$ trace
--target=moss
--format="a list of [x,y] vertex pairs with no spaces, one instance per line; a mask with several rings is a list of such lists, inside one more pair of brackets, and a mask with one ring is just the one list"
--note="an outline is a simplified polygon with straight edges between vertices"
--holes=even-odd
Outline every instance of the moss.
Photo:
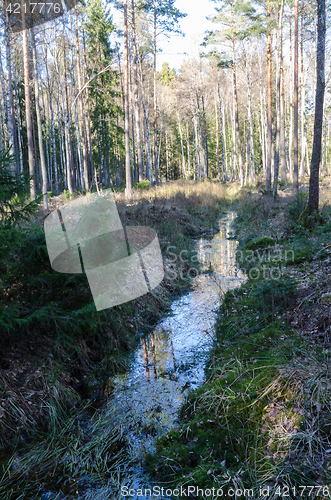
[[246,249],[250,250],[254,250],[261,249],[273,246],[276,244],[276,241],[272,238],[264,236],[265,237],[256,238],[246,243]]

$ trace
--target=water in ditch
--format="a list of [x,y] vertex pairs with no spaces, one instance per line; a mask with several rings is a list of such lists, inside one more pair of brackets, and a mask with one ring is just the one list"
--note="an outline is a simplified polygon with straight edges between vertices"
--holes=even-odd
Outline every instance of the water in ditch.
[[[185,400],[189,390],[197,387],[203,383],[205,363],[212,344],[217,309],[225,291],[238,286],[243,282],[244,276],[235,264],[236,241],[232,239],[231,227],[235,214],[230,212],[219,221],[219,231],[213,237],[200,238],[196,243],[196,255],[201,265],[199,274],[194,278],[192,290],[172,303],[170,314],[160,321],[149,335],[143,339],[133,356],[131,367],[129,371],[109,379],[109,400],[101,410],[103,426],[120,426],[128,444],[122,463],[122,470],[117,479],[112,477],[107,484],[101,483],[93,485],[88,481],[84,484],[78,485],[74,497],[83,500],[102,500],[120,498],[131,490],[130,499],[171,498],[166,496],[141,496],[141,490],[161,486],[149,478],[143,466],[144,455],[148,451],[153,451],[155,439],[178,424],[178,410]],[[50,496],[45,493],[42,500],[53,498],[61,499],[70,497]],[[183,251],[182,258],[187,255]]]

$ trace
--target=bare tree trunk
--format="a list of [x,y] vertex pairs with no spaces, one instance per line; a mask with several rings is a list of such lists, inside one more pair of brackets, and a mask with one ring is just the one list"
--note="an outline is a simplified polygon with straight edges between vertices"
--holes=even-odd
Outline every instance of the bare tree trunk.
[[280,77],[281,79],[281,84],[280,107],[280,148],[281,170],[281,181],[285,184],[287,179],[286,174],[287,170],[286,157],[286,152],[285,129],[285,110],[284,87],[284,72],[283,49],[283,44],[281,41],[281,63],[280,61],[281,67],[280,69],[281,73]]
[[83,103],[83,98],[81,90],[82,89],[81,76],[80,53],[79,39],[78,26],[78,20],[77,7],[76,3],[74,7],[75,17],[75,23],[76,45],[77,71],[78,83],[78,91],[79,95],[78,99],[79,111],[79,116],[81,135],[82,144],[83,160],[84,182],[85,186],[85,191],[88,192],[89,190],[89,181],[88,170],[87,153],[85,131],[85,125]]
[[[8,17],[8,13],[5,9],[5,3],[3,3],[4,15],[4,30],[6,50],[7,81],[7,94],[8,112],[7,121],[8,139],[10,152],[15,155],[16,167],[16,171],[19,172],[19,162],[18,155],[15,132],[16,127],[15,124],[14,103],[13,98],[12,73],[11,53],[10,30]],[[22,27],[24,31],[23,26],[26,26],[26,21],[25,19],[26,15],[23,11],[23,4],[21,0],[22,11]],[[25,38],[27,35],[26,30],[25,32]],[[24,34],[23,36],[23,45],[24,43]],[[24,22],[23,20],[24,15]],[[28,54],[27,59],[28,61]]]
[[[195,141],[196,159],[197,172],[196,173],[199,180],[199,175],[200,165],[199,158],[200,154],[199,153],[198,136],[197,125],[197,120],[195,116],[193,120],[194,122],[194,127]],[[196,179],[195,172],[194,173],[194,180]]]
[[209,162],[208,143],[208,135],[205,110],[204,100],[204,96],[202,94],[202,106],[204,125],[204,137],[206,156],[206,173],[207,179],[209,176]]
[[35,95],[35,104],[37,120],[38,134],[38,138],[40,161],[41,166],[42,182],[42,188],[43,202],[44,210],[48,210],[47,185],[47,172],[45,160],[43,142],[41,117],[39,101],[39,75],[38,70],[36,48],[34,28],[30,29],[31,35],[32,46],[33,56],[34,79]]
[[236,146],[236,134],[235,113],[235,104],[233,99],[232,114],[231,112],[232,126],[232,169],[231,176],[232,180],[235,180],[236,178],[237,155]]
[[266,190],[271,192],[271,174],[272,152],[272,87],[272,73],[271,34],[271,24],[270,20],[271,16],[271,11],[270,0],[268,0],[267,9],[268,30],[267,43],[267,83],[268,105],[268,120],[267,137],[268,141],[267,148],[266,180]]
[[301,39],[300,43],[301,63],[301,154],[300,173],[300,177],[304,177],[305,173],[305,150],[306,146],[305,129],[305,82],[306,78],[304,70],[304,63],[303,56],[304,58],[303,45],[303,40],[304,36],[303,29],[303,19],[301,16]]
[[[0,75],[2,91],[5,115],[5,122],[7,126],[7,136],[8,134],[8,104],[6,92],[6,88],[5,81],[4,72],[3,68],[2,61],[1,44],[0,46]],[[6,141],[5,144],[5,149],[7,149],[6,145]],[[5,142],[5,137],[4,140]]]
[[324,96],[325,90],[325,65],[326,21],[326,4],[325,0],[318,0],[318,14],[317,37],[317,62],[316,66],[317,78],[315,104],[314,138],[310,172],[309,199],[309,211],[311,213],[319,208],[319,168],[321,160],[321,146],[323,122]]
[[290,88],[289,92],[290,96],[290,102],[289,107],[290,117],[289,140],[288,139],[289,149],[289,167],[290,179],[293,183],[293,163],[292,158],[293,136],[293,121],[294,99],[293,79],[294,73],[294,68],[292,54],[292,12],[290,18]]
[[132,37],[133,59],[133,68],[134,90],[134,107],[136,128],[137,148],[138,159],[138,163],[139,181],[143,181],[143,169],[142,146],[142,142],[140,126],[141,122],[140,115],[139,96],[138,81],[138,72],[137,68],[138,60],[136,40],[135,8],[134,0],[132,0]]
[[[89,154],[91,181],[93,182],[94,175],[93,156],[92,146],[91,129],[90,111],[89,98],[89,89],[87,85],[86,88],[86,98],[87,120],[88,143]],[[86,51],[85,42],[85,34],[84,27],[82,31],[83,35],[83,46],[84,66],[84,70],[86,84],[88,82],[87,63]]]
[[47,48],[46,46],[45,57],[45,62],[47,79],[48,87],[49,102],[51,117],[51,128],[52,134],[53,156],[54,173],[55,189],[55,194],[58,195],[58,172],[57,168],[56,145],[55,131],[54,122],[54,114],[53,110],[52,99],[51,86],[49,76],[47,60]]
[[218,113],[218,106],[216,98],[215,101],[215,111],[216,131],[216,163],[218,175],[218,180],[221,181],[220,164],[219,145],[219,132]]
[[124,74],[125,80],[124,85],[125,107],[125,137],[126,177],[126,186],[125,193],[127,198],[132,196],[131,169],[130,168],[130,151],[129,110],[129,58],[128,35],[128,15],[127,17],[128,0],[124,0]]
[[191,175],[191,171],[190,156],[190,149],[189,136],[189,132],[188,121],[186,122],[187,140],[187,150],[188,168],[188,176],[190,179]]
[[293,186],[294,190],[298,190],[299,185],[298,182],[298,32],[299,4],[299,0],[295,0],[295,13],[294,42],[294,151],[293,174]]
[[[220,106],[222,106],[222,131],[223,129],[222,136],[224,141],[224,145],[225,165],[225,172],[223,172],[223,180],[228,181],[229,179],[228,164],[227,151],[227,147],[226,128],[225,109],[224,102],[223,104],[221,98],[220,100]],[[223,166],[224,168],[224,164],[223,162]]]
[[153,41],[154,45],[153,49],[154,57],[153,71],[154,83],[154,154],[155,162],[154,160],[155,168],[155,177],[156,185],[159,185],[159,177],[157,157],[157,96],[156,91],[157,87],[156,68],[156,47],[157,25],[156,2],[156,0],[153,0],[154,10],[154,39]]
[[239,123],[238,100],[237,90],[236,77],[235,51],[235,44],[234,37],[232,37],[232,44],[233,66],[232,64],[233,72],[233,82],[234,104],[234,108],[235,118],[234,116],[236,133],[238,153],[239,167],[239,178],[242,187],[244,185],[244,181],[243,162],[241,148],[240,132]]
[[246,64],[247,89],[248,93],[248,123],[249,131],[248,135],[249,157],[249,166],[250,164],[249,173],[249,182],[252,183],[255,179],[255,163],[254,140],[254,128],[253,124],[252,101],[252,94],[251,71],[251,56],[249,59],[249,67],[247,61]]
[[168,151],[168,137],[167,130],[165,134],[166,140],[166,179],[168,182],[169,178],[169,168]]
[[[15,90],[15,101],[17,120],[17,134],[18,132],[17,142],[18,142],[17,146],[19,154],[19,173],[23,173],[23,155],[22,151],[21,130],[21,124],[20,111],[18,93],[18,82],[17,59],[17,51],[15,48],[15,70],[14,74]],[[0,109],[0,113],[2,114],[1,111]],[[0,56],[1,58],[1,53]]]
[[35,165],[33,151],[32,121],[31,111],[30,92],[29,58],[27,37],[26,22],[26,15],[23,6],[22,0],[21,0],[22,14],[22,26],[23,48],[23,56],[24,76],[25,98],[26,125],[27,129],[28,155],[29,171],[29,175],[33,177],[30,180],[30,197],[32,201],[36,199]]
[[280,142],[281,112],[281,58],[282,36],[282,26],[283,16],[284,0],[281,0],[278,5],[278,19],[277,38],[276,61],[276,107],[277,111],[276,132],[276,144],[275,157],[274,178],[273,191],[273,195],[275,198],[277,194],[278,180],[279,174],[280,152]]
[[187,178],[186,172],[185,159],[183,141],[180,117],[177,109],[178,127],[179,127],[180,139],[182,155],[182,171],[184,178]]

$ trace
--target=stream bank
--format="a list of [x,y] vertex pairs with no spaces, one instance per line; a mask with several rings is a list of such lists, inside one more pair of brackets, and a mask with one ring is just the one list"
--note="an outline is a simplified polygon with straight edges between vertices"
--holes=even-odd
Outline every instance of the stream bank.
[[294,196],[285,194],[276,200],[260,193],[243,193],[236,206],[238,215],[234,227],[239,243],[237,261],[247,276],[247,281],[238,288],[227,292],[218,313],[215,339],[206,370],[206,383],[190,393],[180,412],[180,425],[159,439],[156,444],[156,453],[147,457],[148,468],[157,482],[171,488],[178,488],[190,485],[201,488],[197,498],[211,498],[205,493],[213,489],[221,495],[239,498],[269,499],[326,498],[330,495],[331,469],[331,435],[330,431],[331,399],[330,359],[331,333],[330,298],[331,274],[330,240],[331,232],[331,209],[327,204],[322,211],[323,223],[308,229],[300,217],[306,206],[307,195],[304,190]]
[[[132,350],[142,336],[171,305],[174,294],[179,294],[191,287],[185,271],[193,267],[179,257],[175,264],[165,262],[166,275],[170,268],[176,271],[175,280],[173,273],[152,294],[96,315],[89,304],[90,299],[84,277],[61,276],[49,270],[47,255],[41,250],[31,254],[35,262],[25,261],[32,244],[42,249],[44,244],[43,234],[35,228],[19,235],[29,243],[22,247],[16,258],[20,273],[26,273],[25,279],[12,290],[9,300],[25,297],[25,320],[21,323],[13,338],[7,335],[8,345],[1,351],[4,361],[0,376],[2,387],[2,444],[9,444],[15,435],[15,447],[9,447],[2,460],[4,465],[0,489],[2,498],[30,498],[38,498],[42,491],[44,482],[53,484],[55,476],[68,495],[75,490],[75,474],[81,475],[85,465],[91,473],[110,472],[120,464],[114,456],[124,447],[118,446],[119,440],[117,431],[110,435],[98,434],[94,431],[101,424],[98,409],[107,399],[109,388],[107,380],[110,374],[124,372],[130,364]],[[137,200],[129,206],[119,199],[117,203],[122,222],[127,225],[146,225],[156,228],[164,255],[169,244],[177,255],[185,249],[185,256],[190,258],[194,243],[192,236],[211,231],[228,202],[225,189],[217,183],[182,184],[178,186],[167,186]],[[38,284],[39,276],[49,285],[40,297]],[[32,314],[26,314],[29,307],[29,300],[34,300]],[[104,460],[104,451],[108,447],[109,462]],[[14,279],[16,270],[14,265],[10,274]],[[48,302],[52,298],[52,311]],[[79,449],[82,455],[72,451]],[[56,289],[53,280],[58,280]],[[84,401],[82,395],[89,398]]]

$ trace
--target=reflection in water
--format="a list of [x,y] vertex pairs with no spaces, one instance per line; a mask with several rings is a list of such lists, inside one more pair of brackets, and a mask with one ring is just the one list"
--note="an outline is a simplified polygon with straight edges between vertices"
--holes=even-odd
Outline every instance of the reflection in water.
[[[141,341],[141,347],[136,351],[130,372],[111,377],[112,395],[104,410],[110,425],[116,425],[120,423],[124,430],[129,446],[127,459],[130,469],[125,478],[119,480],[135,489],[152,487],[142,464],[145,452],[154,449],[153,445],[156,438],[177,424],[177,413],[187,394],[188,389],[197,387],[202,384],[204,376],[204,365],[212,344],[213,328],[220,299],[226,290],[240,285],[244,277],[235,265],[235,254],[237,242],[227,239],[230,235],[230,226],[236,214],[230,213],[220,221],[220,231],[210,240],[201,238],[197,243],[197,250],[202,271],[194,280],[192,291],[173,302],[169,316],[159,322],[152,333]],[[97,489],[80,497],[81,499],[118,498],[118,492],[105,488]],[[151,498],[139,496],[140,499]]]
[[142,342],[143,351],[144,357],[144,361],[146,373],[146,377],[148,381],[149,378],[149,370],[148,357],[148,353],[146,344],[146,340],[145,337],[143,337]]

